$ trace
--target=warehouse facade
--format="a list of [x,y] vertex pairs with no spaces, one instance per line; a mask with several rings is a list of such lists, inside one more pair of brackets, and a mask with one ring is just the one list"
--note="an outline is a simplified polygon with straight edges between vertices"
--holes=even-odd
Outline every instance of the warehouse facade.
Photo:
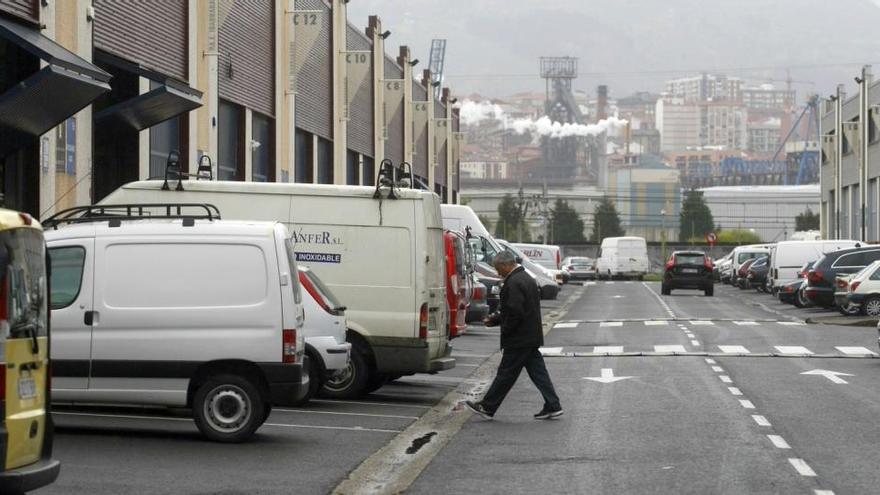
[[0,157],[3,205],[44,217],[66,207],[98,201],[126,182],[164,176],[168,161],[195,175],[201,165],[219,180],[372,185],[382,159],[410,163],[417,183],[440,194],[444,203],[458,200],[458,118],[447,89],[439,100],[431,99],[433,82],[429,71],[415,76],[413,58],[405,46],[392,56],[385,51],[387,33],[378,17],[372,16],[362,28],[348,21],[344,0],[158,0],[149,2],[110,0],[0,0]]

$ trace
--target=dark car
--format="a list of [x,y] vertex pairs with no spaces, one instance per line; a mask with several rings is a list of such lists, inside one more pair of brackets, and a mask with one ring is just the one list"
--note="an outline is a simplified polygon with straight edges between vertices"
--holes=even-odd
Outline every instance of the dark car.
[[698,251],[675,251],[665,266],[661,290],[662,295],[669,295],[674,289],[693,289],[702,290],[706,296],[712,296],[714,292],[713,262],[705,253]]
[[758,291],[769,292],[767,285],[769,271],[770,269],[770,258],[765,256],[754,261],[748,269],[746,278],[750,286]]
[[747,277],[749,269],[752,265],[758,258],[750,258],[741,264],[738,270],[735,284],[742,290],[744,290],[750,287],[750,283]]
[[834,306],[835,279],[839,276],[855,273],[874,261],[880,260],[880,246],[858,246],[854,248],[843,249],[826,254],[817,261],[807,275],[808,284],[805,292],[808,299],[815,305],[829,308]]
[[483,262],[477,262],[475,265],[475,274],[479,283],[483,284],[486,288],[486,301],[490,314],[496,311],[500,301],[500,287],[502,280],[495,270],[487,264]]
[[779,301],[787,304],[798,305],[799,297],[804,280],[799,279],[785,284],[778,289],[777,296]]

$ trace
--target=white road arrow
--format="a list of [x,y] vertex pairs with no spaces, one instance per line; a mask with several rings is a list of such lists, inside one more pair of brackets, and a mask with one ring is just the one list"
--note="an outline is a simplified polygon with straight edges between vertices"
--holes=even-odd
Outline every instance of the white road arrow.
[[600,377],[584,377],[584,379],[590,380],[602,383],[611,383],[622,380],[633,378],[633,376],[623,376],[615,377],[612,368],[602,368]]
[[854,375],[846,373],[827,370],[819,369],[815,369],[810,371],[800,373],[803,375],[817,375],[824,376],[832,382],[836,384],[848,384],[848,382],[839,376],[854,376]]

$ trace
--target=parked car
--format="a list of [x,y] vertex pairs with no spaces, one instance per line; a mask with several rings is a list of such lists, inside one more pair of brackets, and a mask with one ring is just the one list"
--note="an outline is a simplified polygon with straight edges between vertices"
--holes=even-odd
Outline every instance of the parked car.
[[309,378],[309,387],[305,389],[306,393],[294,403],[301,406],[317,395],[320,389],[326,384],[346,380],[345,373],[349,371],[351,348],[351,344],[345,340],[347,326],[344,306],[336,297],[328,286],[308,267],[298,266],[298,276],[301,286],[304,290],[303,305],[305,319],[302,331],[304,336],[305,352]]
[[717,282],[726,282],[725,275],[729,278],[729,267],[731,263],[732,251],[723,257],[715,261],[714,266],[713,273],[714,277]]
[[486,285],[481,282],[477,274],[474,273],[470,275],[473,281],[473,285],[472,296],[466,311],[466,315],[465,319],[466,323],[481,322],[489,313],[489,307],[487,298],[489,290]]
[[647,252],[647,245],[645,239],[640,237],[610,237],[602,240],[597,262],[597,277],[609,279],[618,278],[635,278],[640,279],[649,272],[650,265]]
[[796,280],[784,285],[778,289],[777,296],[780,302],[794,305],[798,307],[804,307],[801,303],[800,296],[802,293],[802,287],[805,283],[804,280]]
[[767,286],[770,261],[769,257],[763,257],[757,259],[749,266],[746,277],[749,286],[763,292],[771,292]]
[[0,351],[0,383],[5,384],[0,391],[0,467],[0,493],[15,494],[37,489],[55,481],[60,471],[60,461],[52,458],[53,432],[51,413],[50,367],[56,363],[50,363],[49,345],[50,341],[49,292],[51,285],[47,283],[47,254],[42,229],[39,223],[26,214],[4,209],[0,209],[0,314]]
[[505,249],[513,254],[516,258],[518,263],[523,266],[526,271],[538,284],[542,299],[555,299],[560,291],[561,278],[558,280],[554,277],[543,267],[535,263],[526,255],[520,250],[505,240],[500,239],[496,241]]
[[791,240],[778,242],[774,247],[770,267],[771,290],[796,279],[800,269],[804,263],[817,260],[822,255],[826,253],[854,247],[859,242],[851,240]]
[[281,221],[289,228],[297,262],[311,268],[346,305],[347,339],[352,345],[350,372],[343,374],[348,380],[322,389],[322,395],[338,398],[355,398],[378,389],[391,378],[422,372],[431,373],[454,367],[455,363],[448,340],[443,232],[439,199],[433,192],[402,188],[395,189],[395,199],[384,197],[389,193],[381,191],[377,200],[375,187],[281,183],[264,183],[200,180],[183,182],[184,190],[162,190],[162,181],[143,181],[126,184],[104,199],[102,203],[123,202],[144,203],[163,201],[216,204],[226,219]]
[[567,273],[572,280],[590,280],[595,279],[594,260],[588,257],[566,257],[562,263],[562,270]]
[[758,258],[749,258],[741,264],[738,270],[737,269],[736,285],[739,289],[744,290],[749,289],[749,281],[747,277],[748,271],[751,266]]
[[846,307],[848,311],[860,313],[867,316],[876,317],[880,316],[880,269],[880,261],[874,261],[859,272],[851,277],[842,300],[838,300],[838,294],[835,292],[835,298],[839,307]]
[[835,290],[835,281],[838,276],[856,273],[874,261],[880,259],[880,246],[871,245],[867,246],[860,246],[827,253],[818,259],[808,274],[808,286],[806,290],[806,295],[815,305],[829,308],[835,306],[834,294]]
[[733,249],[731,260],[730,271],[730,276],[728,283],[738,287],[741,285],[739,279],[746,276],[747,272],[740,272],[741,265],[749,260],[769,255],[771,244],[756,244],[754,245],[739,246]]
[[847,296],[850,289],[850,284],[856,276],[860,274],[864,269],[854,274],[843,274],[839,275],[835,278],[834,291],[834,305],[840,313],[846,316],[850,316],[857,315],[860,311],[858,307],[853,305],[847,300]]
[[661,294],[669,296],[674,289],[693,289],[702,290],[706,296],[713,296],[714,292],[713,264],[711,259],[705,253],[698,251],[675,251],[671,256],[664,268],[663,279],[661,285]]
[[444,235],[446,277],[446,297],[449,314],[448,323],[448,335],[450,340],[463,334],[467,330],[466,315],[467,309],[472,292],[472,279],[470,275],[470,268],[467,254],[470,247],[464,236],[460,233],[447,230]]
[[486,303],[489,309],[488,313],[491,314],[497,310],[500,302],[500,291],[502,280],[495,270],[484,263],[478,262],[475,266],[475,274],[479,282],[487,287],[486,299]]
[[51,269],[53,338],[53,401],[66,403],[127,404],[189,408],[200,431],[212,441],[240,442],[250,438],[268,417],[273,405],[291,405],[309,387],[309,375],[303,372],[304,355],[303,310],[295,257],[289,231],[279,222],[238,222],[219,220],[217,209],[210,205],[167,204],[163,205],[84,206],[63,211],[46,220]]

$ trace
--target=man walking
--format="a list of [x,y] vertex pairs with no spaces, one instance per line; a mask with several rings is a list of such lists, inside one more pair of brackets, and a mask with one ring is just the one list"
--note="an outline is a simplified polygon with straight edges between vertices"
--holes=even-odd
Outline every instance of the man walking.
[[543,396],[544,406],[540,412],[534,415],[534,419],[552,419],[562,415],[563,411],[539,349],[543,344],[543,332],[540,308],[540,297],[537,285],[530,275],[518,263],[510,252],[505,251],[497,255],[493,261],[495,268],[504,279],[500,295],[500,314],[496,312],[484,320],[485,326],[495,326],[500,324],[501,346],[503,353],[495,379],[480,402],[466,401],[465,406],[486,419],[491,419],[506,396],[517,380],[524,367],[530,378]]

